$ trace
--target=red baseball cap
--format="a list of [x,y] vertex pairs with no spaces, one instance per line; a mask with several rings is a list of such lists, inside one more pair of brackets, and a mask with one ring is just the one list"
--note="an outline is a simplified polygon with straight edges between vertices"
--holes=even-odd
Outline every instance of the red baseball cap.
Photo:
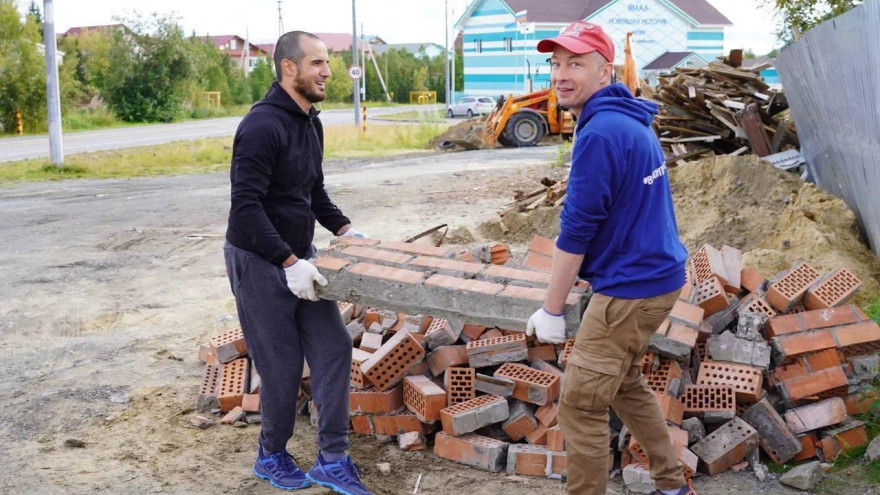
[[557,37],[541,40],[537,45],[537,50],[544,53],[552,52],[557,45],[577,54],[583,54],[595,51],[599,52],[609,63],[614,61],[614,43],[599,25],[580,20],[568,25]]

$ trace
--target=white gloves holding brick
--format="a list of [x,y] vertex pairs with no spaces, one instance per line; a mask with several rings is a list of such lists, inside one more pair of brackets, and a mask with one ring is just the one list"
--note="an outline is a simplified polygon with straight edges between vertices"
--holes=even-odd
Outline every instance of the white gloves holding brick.
[[326,286],[328,282],[326,278],[320,274],[316,267],[306,260],[302,259],[298,259],[292,264],[284,269],[288,287],[293,294],[299,298],[317,302],[319,298],[316,293],[315,286],[315,282],[322,286]]
[[534,313],[529,319],[527,325],[526,335],[530,336],[535,335],[539,341],[554,344],[560,344],[565,342],[566,336],[565,320],[563,314],[558,315],[549,313],[542,307]]

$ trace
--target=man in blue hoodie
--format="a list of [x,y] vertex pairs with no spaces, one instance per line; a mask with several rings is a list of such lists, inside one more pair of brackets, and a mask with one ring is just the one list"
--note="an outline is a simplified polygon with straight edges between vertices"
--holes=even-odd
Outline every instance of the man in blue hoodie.
[[[337,236],[363,236],[337,208],[325,190],[322,166],[323,148],[323,129],[313,104],[325,100],[325,82],[331,75],[327,48],[317,36],[296,30],[279,37],[274,54],[277,78],[263,99],[255,104],[239,125],[233,143],[231,171],[231,205],[224,252],[228,275],[249,354],[261,378],[260,401],[262,421],[257,458],[252,472],[281,490],[297,490],[316,483],[346,495],[371,495],[359,478],[358,470],[348,455],[349,394],[352,342],[335,301],[323,300],[316,296],[315,284],[327,285],[327,281],[308,260],[317,254],[312,243],[316,221]],[[285,448],[293,433],[304,358],[310,364],[312,394],[319,412],[317,461],[306,474],[300,469]]]
[[543,305],[529,320],[527,332],[544,342],[561,343],[566,339],[563,302],[577,276],[590,282],[594,292],[581,323],[565,372],[564,388],[559,403],[559,423],[566,440],[569,494],[604,495],[608,473],[608,407],[612,406],[647,454],[657,492],[666,495],[694,495],[684,478],[669,437],[667,425],[656,398],[639,369],[652,335],[670,312],[685,281],[686,250],[679,240],[664,156],[651,124],[658,105],[634,98],[623,83],[610,84],[615,45],[599,26],[581,20],[568,26],[558,37],[539,41],[538,51],[551,53],[551,81],[560,103],[577,117],[576,136],[566,198],[560,218],[561,232],[556,242],[550,285]]

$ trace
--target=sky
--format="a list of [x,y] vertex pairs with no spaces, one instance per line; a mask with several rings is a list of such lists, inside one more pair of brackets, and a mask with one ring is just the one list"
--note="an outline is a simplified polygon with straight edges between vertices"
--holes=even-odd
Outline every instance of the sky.
[[[114,16],[127,16],[136,10],[144,14],[155,12],[167,13],[176,12],[187,34],[194,31],[200,35],[237,34],[244,37],[247,31],[252,42],[272,42],[278,37],[278,0],[54,0],[56,32],[61,33],[71,27],[114,23]],[[444,0],[355,0],[357,4],[358,30],[362,22],[366,33],[378,35],[388,43],[431,42],[444,45]],[[758,8],[758,0],[708,0],[735,25],[725,28],[725,52],[733,48],[752,49],[758,56],[767,53],[776,45],[775,26],[771,13]],[[352,0],[282,0],[281,8],[284,31],[299,29],[314,32],[352,32]],[[472,0],[448,0],[450,28]],[[16,0],[23,12],[31,0]],[[42,0],[36,2],[42,8]]]

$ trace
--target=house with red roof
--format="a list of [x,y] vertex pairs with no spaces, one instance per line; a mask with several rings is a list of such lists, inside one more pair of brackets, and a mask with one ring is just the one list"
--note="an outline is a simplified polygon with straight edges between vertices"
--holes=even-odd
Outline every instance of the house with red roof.
[[274,51],[274,45],[270,45],[272,50],[268,50],[266,45],[260,45],[248,42],[243,38],[237,35],[220,35],[207,37],[220,51],[228,56],[232,66],[242,71],[246,74],[252,72],[258,60],[262,58],[268,58],[271,66],[272,63],[271,59]]

